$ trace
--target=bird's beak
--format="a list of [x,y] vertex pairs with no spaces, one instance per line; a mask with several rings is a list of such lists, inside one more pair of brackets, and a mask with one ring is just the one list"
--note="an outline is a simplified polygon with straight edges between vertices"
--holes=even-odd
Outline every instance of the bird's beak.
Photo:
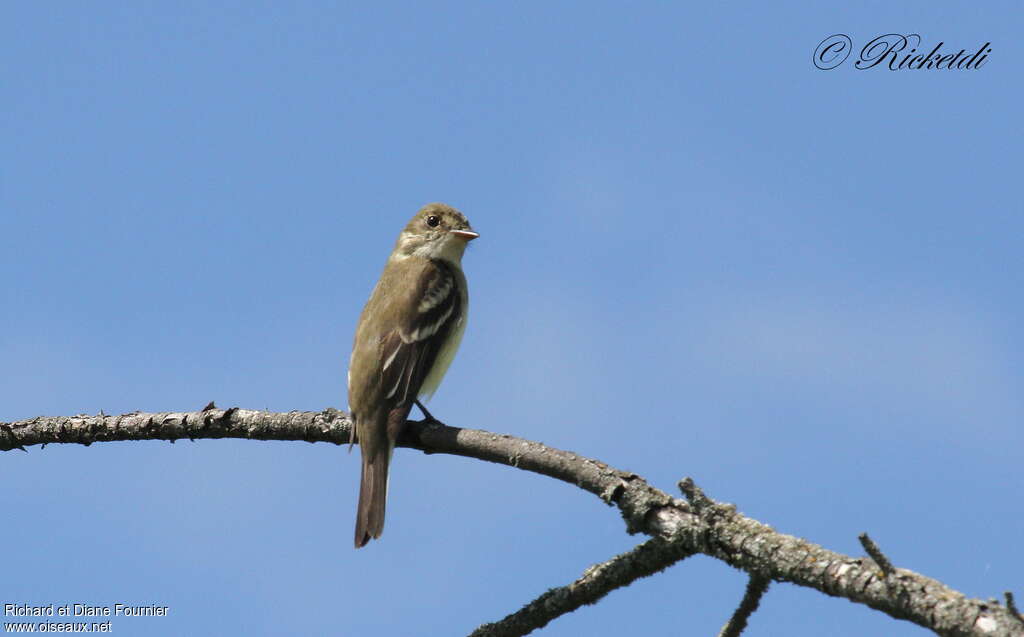
[[479,234],[473,231],[469,230],[450,230],[449,233],[467,242],[472,240],[480,236]]

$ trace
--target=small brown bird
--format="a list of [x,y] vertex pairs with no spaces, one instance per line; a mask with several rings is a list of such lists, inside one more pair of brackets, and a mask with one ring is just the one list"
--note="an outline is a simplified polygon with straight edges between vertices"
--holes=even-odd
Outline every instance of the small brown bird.
[[469,241],[478,237],[462,213],[446,204],[432,203],[422,208],[404,228],[360,317],[355,336],[348,374],[348,401],[362,458],[362,472],[355,530],[355,548],[363,547],[371,538],[379,538],[384,526],[389,464],[394,447],[413,405],[420,396],[429,397],[436,390],[455,355],[465,328],[468,306],[467,282],[461,268],[461,259]]

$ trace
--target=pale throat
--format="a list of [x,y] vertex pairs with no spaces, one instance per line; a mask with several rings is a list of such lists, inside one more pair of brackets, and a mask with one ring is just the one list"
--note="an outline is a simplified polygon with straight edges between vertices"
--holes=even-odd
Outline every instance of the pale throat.
[[[399,245],[405,249],[396,250],[391,257],[397,261],[401,261],[411,256],[435,260],[440,260],[459,267],[467,245],[466,241],[453,235],[447,234],[432,240],[423,240],[421,236],[403,232],[399,239]],[[413,242],[416,246],[409,251],[406,246]]]

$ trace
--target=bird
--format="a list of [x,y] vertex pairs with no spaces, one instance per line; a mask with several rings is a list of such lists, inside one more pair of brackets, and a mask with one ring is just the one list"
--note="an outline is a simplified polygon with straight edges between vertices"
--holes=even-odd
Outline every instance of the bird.
[[394,447],[414,403],[419,406],[428,420],[434,420],[418,398],[428,399],[439,386],[458,349],[465,329],[468,309],[468,287],[460,262],[469,242],[479,237],[461,211],[442,203],[431,203],[421,208],[403,229],[358,320],[348,371],[348,402],[361,455],[361,478],[355,528],[354,547],[359,548],[383,534],[389,467]]

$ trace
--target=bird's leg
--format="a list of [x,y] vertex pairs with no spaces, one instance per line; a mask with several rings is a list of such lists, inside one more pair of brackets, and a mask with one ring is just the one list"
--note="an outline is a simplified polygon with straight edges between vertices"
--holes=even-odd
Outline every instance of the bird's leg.
[[442,423],[432,415],[418,399],[415,399],[415,404],[420,410],[423,414],[425,418],[425,421],[430,422]]

